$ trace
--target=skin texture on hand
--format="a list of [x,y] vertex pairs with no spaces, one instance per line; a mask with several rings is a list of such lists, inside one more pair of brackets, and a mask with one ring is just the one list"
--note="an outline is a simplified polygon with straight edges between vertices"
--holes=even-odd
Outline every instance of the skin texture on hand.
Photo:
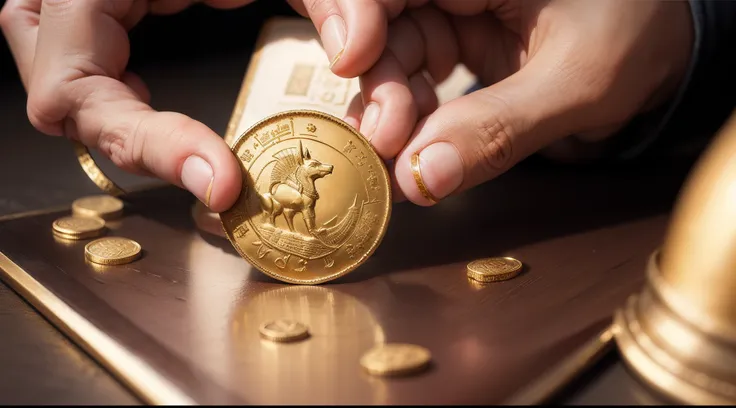
[[[0,13],[0,25],[12,51],[28,96],[27,108],[29,120],[40,131],[49,135],[68,137],[98,150],[121,168],[133,173],[156,177],[189,190],[214,211],[223,211],[233,204],[240,192],[241,172],[236,159],[222,138],[202,123],[176,112],[157,112],[150,107],[148,89],[140,78],[126,71],[130,46],[127,32],[148,13],[169,14],[183,10],[191,4],[191,0],[8,0]],[[244,5],[251,1],[209,0],[204,2],[212,7],[229,8]]]
[[[420,192],[411,169],[413,155],[417,155],[422,178],[429,191],[437,200],[495,178],[526,157],[573,134],[582,140],[599,140],[609,136],[637,114],[660,105],[672,95],[684,75],[691,53],[693,32],[688,1],[552,0],[287,0],[296,10],[313,21],[336,75],[361,78],[361,94],[353,102],[346,120],[360,130],[385,160],[390,161],[395,197],[426,206],[435,203]],[[157,112],[150,107],[148,90],[141,79],[125,71],[129,56],[128,31],[148,13],[171,14],[188,8],[194,0],[8,0],[0,13],[0,25],[8,41],[28,95],[28,115],[32,125],[45,134],[70,137],[98,150],[126,171],[157,177],[187,189],[217,213],[230,207],[240,193],[240,166],[223,140],[204,124],[174,112]],[[461,62],[477,75],[486,87],[439,107],[434,89]],[[238,8],[254,0],[203,0],[206,5],[219,8]]]
[[[688,1],[552,0],[303,0],[292,0],[293,7],[312,19],[318,29],[330,21],[340,21],[345,27],[343,40],[326,38],[344,31],[327,29],[322,32],[324,43],[341,44],[342,50],[326,49],[329,58],[335,58],[332,71],[344,77],[361,75],[362,95],[352,106],[347,120],[359,128],[385,159],[394,159],[393,172],[395,195],[423,206],[434,203],[420,193],[411,170],[411,157],[418,153],[422,179],[432,195],[440,199],[494,178],[531,154],[560,142],[571,135],[584,141],[598,141],[611,135],[638,114],[658,106],[672,96],[686,72],[693,45],[693,30]],[[431,84],[442,82],[457,63],[464,63],[486,87],[437,108]]]

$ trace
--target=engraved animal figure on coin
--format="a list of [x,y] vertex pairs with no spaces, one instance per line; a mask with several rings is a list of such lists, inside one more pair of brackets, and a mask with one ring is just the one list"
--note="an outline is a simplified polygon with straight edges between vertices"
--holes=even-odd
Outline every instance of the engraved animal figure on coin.
[[[322,258],[338,250],[352,234],[362,215],[364,201],[359,202],[357,193],[346,214],[340,219],[336,216],[321,226],[316,225],[315,205],[319,197],[315,184],[316,180],[333,173],[333,165],[324,163],[313,157],[300,141],[297,147],[288,147],[277,152],[273,156],[276,160],[269,177],[266,191],[262,193],[256,192],[260,206],[266,221],[257,228],[260,236],[270,248],[299,257],[303,265],[300,270],[304,269],[306,261]],[[309,234],[303,234],[295,230],[293,220],[297,213],[301,214]],[[289,229],[283,229],[276,226],[276,218],[283,215]],[[253,244],[260,247],[264,242],[256,240]],[[327,266],[331,261],[325,260]]]
[[315,184],[316,180],[324,177],[332,173],[333,166],[312,158],[308,149],[304,149],[300,140],[298,148],[291,147],[280,151],[273,156],[277,159],[271,175],[268,191],[260,196],[261,206],[271,223],[275,225],[276,217],[283,215],[290,231],[294,232],[293,218],[297,213],[301,213],[307,228],[312,235],[320,231],[315,229],[315,213],[314,208],[319,196]]

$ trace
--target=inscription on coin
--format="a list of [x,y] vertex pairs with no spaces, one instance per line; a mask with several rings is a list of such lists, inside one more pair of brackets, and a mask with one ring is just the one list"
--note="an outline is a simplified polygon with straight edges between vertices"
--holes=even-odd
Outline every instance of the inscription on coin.
[[118,237],[108,237],[95,240],[85,246],[85,254],[88,260],[95,263],[106,265],[118,265],[128,263],[138,259],[141,253],[141,246],[135,241],[126,238]]
[[[349,125],[338,119],[323,113],[311,111],[288,111],[270,117],[255,125],[237,140],[231,150],[240,158],[244,171],[244,181],[240,196],[231,209],[220,214],[223,227],[229,240],[243,257],[266,274],[285,282],[301,284],[319,284],[339,277],[355,269],[374,252],[384,235],[391,211],[391,193],[388,175],[384,164],[367,141]],[[353,146],[347,152],[344,146]]]
[[480,282],[490,282],[506,280],[514,277],[522,271],[523,264],[516,259],[508,257],[496,257],[477,260],[472,262],[467,265],[467,271],[468,277]]
[[425,348],[417,345],[397,343],[379,345],[367,352],[361,359],[361,364],[367,372],[374,375],[389,376],[405,375],[417,372],[426,368],[431,360],[431,353]]
[[288,342],[301,340],[309,336],[309,332],[307,326],[299,322],[282,319],[264,323],[260,328],[261,336],[266,339],[277,342]]
[[111,220],[121,217],[124,205],[122,201],[114,197],[106,195],[97,195],[95,196],[84,197],[76,200],[72,203],[72,208],[73,214],[82,217],[97,217],[106,220]]
[[67,217],[63,217],[54,221],[52,225],[53,232],[58,236],[67,239],[84,239],[98,236],[103,232],[105,225],[104,221],[95,217],[82,217],[71,216]]

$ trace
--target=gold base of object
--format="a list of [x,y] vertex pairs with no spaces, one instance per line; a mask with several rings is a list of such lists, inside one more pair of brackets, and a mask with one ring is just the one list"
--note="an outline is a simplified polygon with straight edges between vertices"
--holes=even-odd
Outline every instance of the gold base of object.
[[659,252],[655,252],[648,261],[648,284],[641,293],[631,297],[625,307],[616,312],[614,327],[615,339],[626,364],[654,389],[668,397],[687,404],[708,405],[730,405],[736,403],[736,345],[725,339],[705,334],[676,314],[664,299],[671,296],[661,296],[670,290],[662,279],[658,266]]

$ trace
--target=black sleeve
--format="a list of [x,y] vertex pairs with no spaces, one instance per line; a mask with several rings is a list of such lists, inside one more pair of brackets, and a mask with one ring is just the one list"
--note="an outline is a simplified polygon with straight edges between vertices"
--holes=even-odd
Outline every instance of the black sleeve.
[[624,130],[625,135],[616,142],[615,155],[622,159],[629,159],[639,157],[648,152],[698,151],[710,142],[719,129],[734,111],[736,104],[736,0],[688,0],[692,14],[695,32],[692,57],[685,79],[681,85],[678,92],[670,102],[658,110],[636,118]]

